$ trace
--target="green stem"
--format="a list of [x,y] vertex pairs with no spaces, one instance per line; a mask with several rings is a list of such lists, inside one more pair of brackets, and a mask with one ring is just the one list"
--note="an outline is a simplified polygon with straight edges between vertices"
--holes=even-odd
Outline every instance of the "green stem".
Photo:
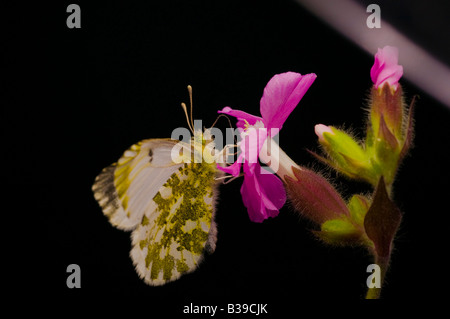
[[380,268],[381,273],[380,274],[380,288],[368,288],[367,294],[366,295],[366,299],[380,299],[381,291],[381,290],[383,286],[385,275],[388,269],[389,265],[390,256],[384,257],[377,256],[376,252],[375,255],[375,262]]

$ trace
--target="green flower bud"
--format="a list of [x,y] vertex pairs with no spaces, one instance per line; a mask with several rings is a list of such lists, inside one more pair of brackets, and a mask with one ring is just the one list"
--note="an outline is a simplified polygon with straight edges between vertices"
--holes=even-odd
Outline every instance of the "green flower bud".
[[329,156],[330,160],[325,162],[330,165],[343,174],[355,179],[362,179],[374,184],[378,181],[377,176],[377,171],[374,171],[371,158],[368,155],[366,151],[358,142],[354,140],[352,136],[343,131],[331,126],[326,126],[321,124],[315,125],[315,131],[319,138],[320,143]]

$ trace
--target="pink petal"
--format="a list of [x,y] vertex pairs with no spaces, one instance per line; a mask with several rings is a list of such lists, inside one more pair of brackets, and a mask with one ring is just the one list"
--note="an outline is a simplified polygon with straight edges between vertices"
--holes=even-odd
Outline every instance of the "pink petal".
[[262,189],[262,193],[265,194],[265,198],[262,199],[266,203],[266,207],[270,207],[268,203],[270,202],[274,207],[277,211],[283,207],[286,201],[286,192],[283,183],[276,175],[269,173],[259,175],[258,179]]
[[275,128],[281,129],[284,122],[297,105],[316,78],[315,74],[302,75],[298,73],[290,72],[285,72],[287,73],[278,74],[271,78],[265,87],[263,95],[260,101],[260,111],[265,124],[268,129]]
[[246,207],[249,215],[250,220],[254,222],[261,222],[268,217],[267,216],[265,210],[262,206],[262,202],[261,200],[259,184],[257,184],[254,175],[245,176],[244,181],[240,190],[244,206]]
[[265,141],[267,137],[267,130],[264,128],[258,129],[254,128],[250,128],[246,131],[241,133],[241,137],[242,139],[240,143],[240,148],[246,162],[253,164],[254,163],[258,163],[258,156]]
[[224,167],[219,165],[218,163],[217,167],[218,169],[224,172],[232,175],[236,177],[237,176],[239,176],[240,172],[241,165],[243,161],[243,158],[242,153],[238,158],[236,162],[229,166]]
[[286,200],[286,194],[282,182],[275,176],[271,174],[261,174],[261,167],[259,164],[249,165],[244,162],[244,182],[241,188],[241,193],[244,204],[247,208],[249,214],[249,218],[254,222],[261,222],[269,217],[275,217],[279,214],[279,210],[284,204]]
[[377,89],[378,88],[383,86],[385,82],[397,89],[399,79],[403,76],[403,67],[400,65],[398,65],[398,50],[396,47],[386,46],[382,49],[379,49],[375,56],[375,60],[374,64],[371,69],[370,73],[372,81]]
[[234,110],[229,107],[225,107],[220,111],[217,112],[229,115],[237,118],[238,120],[237,127],[239,128],[243,128],[245,123],[244,120],[246,120],[250,125],[254,125],[257,121],[262,121],[262,118],[260,117],[249,114],[243,111],[238,110]]

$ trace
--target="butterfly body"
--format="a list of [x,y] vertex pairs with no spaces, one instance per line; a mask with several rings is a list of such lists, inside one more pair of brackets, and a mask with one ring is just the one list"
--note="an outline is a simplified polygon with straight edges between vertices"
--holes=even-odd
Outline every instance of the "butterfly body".
[[[216,179],[221,175],[214,156],[206,150],[214,145],[212,141],[205,139],[203,135],[195,134],[190,144],[168,139],[151,139],[142,141],[130,147],[116,163],[106,168],[98,175],[92,188],[94,195],[111,224],[123,230],[132,230],[132,248],[130,254],[138,274],[148,285],[162,285],[194,270],[202,260],[205,251],[214,252],[217,239],[217,229],[214,220],[214,214],[217,189]],[[177,146],[179,151],[173,151]]]

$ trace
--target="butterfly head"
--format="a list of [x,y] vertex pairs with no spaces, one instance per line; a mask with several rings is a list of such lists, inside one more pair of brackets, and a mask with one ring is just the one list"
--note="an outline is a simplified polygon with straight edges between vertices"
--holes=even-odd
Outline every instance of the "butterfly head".
[[193,121],[193,107],[192,88],[189,84],[187,87],[188,88],[190,105],[189,114],[185,103],[180,103],[185,113],[188,126],[193,135],[191,142],[191,151],[189,155],[184,155],[184,159],[189,161],[193,159],[195,163],[197,162],[216,163],[219,155],[216,149],[215,150],[214,136],[212,133],[212,128],[206,129],[202,129],[201,124],[197,126],[197,123],[201,123],[201,121]]

